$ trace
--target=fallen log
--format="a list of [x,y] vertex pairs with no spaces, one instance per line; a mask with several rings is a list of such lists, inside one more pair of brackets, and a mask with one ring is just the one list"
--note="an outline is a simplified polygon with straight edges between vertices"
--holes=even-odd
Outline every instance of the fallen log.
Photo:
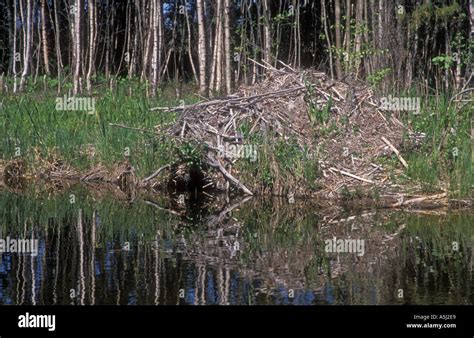
[[441,194],[419,197],[406,200],[401,199],[400,201],[390,206],[392,208],[403,207],[401,206],[417,205],[421,203],[421,202],[430,201],[434,201],[442,199],[447,197],[447,193],[441,193]]

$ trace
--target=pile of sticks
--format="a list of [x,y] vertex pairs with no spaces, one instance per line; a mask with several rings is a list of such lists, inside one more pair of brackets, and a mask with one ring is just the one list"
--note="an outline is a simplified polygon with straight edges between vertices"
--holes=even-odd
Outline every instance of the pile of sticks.
[[[208,164],[222,174],[226,181],[244,193],[251,195],[251,190],[230,173],[229,169],[238,159],[236,155],[226,151],[224,145],[246,144],[253,134],[259,133],[269,140],[274,139],[296,142],[303,149],[307,149],[317,161],[322,174],[317,180],[318,185],[324,188],[318,192],[328,195],[337,194],[342,186],[383,184],[389,179],[383,167],[374,163],[377,157],[394,154],[405,169],[409,166],[399,149],[402,143],[405,127],[393,114],[380,110],[378,100],[367,85],[349,77],[337,82],[323,73],[310,70],[298,71],[281,62],[282,67],[278,69],[268,64],[260,65],[267,70],[267,78],[253,86],[243,86],[233,95],[223,98],[217,98],[193,104],[174,107],[156,107],[151,110],[180,112],[180,116],[177,122],[167,129],[168,134],[180,141],[191,141],[205,146],[208,152],[205,158]],[[248,129],[246,140],[240,129],[243,125]],[[318,118],[323,112],[327,115],[323,119]]]

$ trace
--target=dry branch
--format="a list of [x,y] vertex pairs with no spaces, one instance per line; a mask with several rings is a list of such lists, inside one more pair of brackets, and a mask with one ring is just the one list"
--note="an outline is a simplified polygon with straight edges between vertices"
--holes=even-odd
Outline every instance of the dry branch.
[[396,155],[401,163],[402,163],[405,168],[408,169],[408,165],[404,158],[403,158],[398,150],[398,149],[394,148],[396,147],[384,137],[382,136],[381,138],[391,149]]
[[338,172],[341,173],[341,174],[364,182],[374,184],[374,182],[370,180],[366,179],[362,177],[357,176],[348,172],[334,168],[331,167],[330,170],[333,170]]
[[226,179],[238,187],[247,194],[253,197],[253,193],[243,184],[228,172],[222,165],[218,160],[211,155],[208,155],[208,163],[213,167],[217,168],[223,174]]
[[145,184],[157,176],[163,171],[170,168],[172,166],[169,164],[160,168],[151,175],[143,179],[142,183]]

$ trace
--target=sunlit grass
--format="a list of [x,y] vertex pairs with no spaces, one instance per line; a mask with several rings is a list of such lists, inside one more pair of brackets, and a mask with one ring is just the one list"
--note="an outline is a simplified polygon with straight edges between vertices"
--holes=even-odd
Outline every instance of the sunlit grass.
[[[92,115],[84,111],[64,111],[56,109],[56,98],[63,98],[64,94],[56,94],[53,90],[42,93],[39,97],[37,91],[3,97],[3,104],[0,113],[0,159],[7,160],[20,157],[33,165],[35,152],[39,152],[43,157],[53,156],[63,159],[77,168],[86,168],[98,163],[109,165],[123,160],[128,154],[132,163],[142,175],[170,160],[173,153],[170,149],[170,142],[156,134],[109,126],[110,123],[145,129],[154,132],[156,126],[174,122],[176,114],[159,111],[151,112],[148,108],[158,106],[174,106],[181,103],[168,89],[162,90],[162,95],[152,99],[147,98],[142,88],[137,85],[131,96],[127,95],[129,88],[129,84],[120,84],[113,90],[106,88],[92,96],[95,100],[95,111]],[[187,102],[196,102],[196,97],[190,95]]]
[[452,195],[458,197],[471,196],[474,179],[473,165],[471,156],[470,123],[474,107],[467,105],[458,109],[450,100],[451,95],[447,94],[438,97],[430,96],[422,98],[422,106],[419,114],[410,113],[403,116],[404,122],[412,126],[415,131],[425,133],[425,139],[420,148],[408,151],[407,158],[409,165],[408,176],[421,184],[424,190],[428,192],[443,188],[448,188]]

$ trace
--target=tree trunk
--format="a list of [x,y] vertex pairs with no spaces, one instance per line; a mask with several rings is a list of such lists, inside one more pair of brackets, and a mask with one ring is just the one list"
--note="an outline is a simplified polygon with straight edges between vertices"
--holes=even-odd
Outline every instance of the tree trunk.
[[206,80],[207,69],[206,65],[207,59],[207,53],[206,34],[204,12],[204,0],[197,0],[197,6],[198,28],[198,39],[199,61],[200,88],[200,94],[204,96],[208,96],[208,88]]
[[45,74],[49,76],[51,75],[49,64],[48,42],[47,35],[46,21],[45,8],[46,4],[46,0],[41,0],[41,31],[42,35],[43,53],[43,57],[45,69]]
[[198,82],[198,78],[193,58],[192,51],[192,41],[191,28],[188,11],[188,7],[187,0],[184,0],[185,8],[185,16],[187,28],[188,38],[188,53],[193,74],[194,78],[195,81]]
[[361,58],[362,38],[362,30],[363,32],[362,26],[364,25],[363,18],[363,0],[357,0],[356,5],[356,14],[355,12],[356,22],[355,37],[354,48],[355,56],[354,71],[356,75],[359,75],[359,70],[361,62]]
[[[132,50],[130,56],[128,72],[128,78],[130,79],[136,74],[137,64],[138,43],[139,31],[140,27],[139,26],[139,13],[135,13],[134,18],[134,28],[133,41]],[[134,8],[136,9],[137,2],[135,2],[135,6]]]
[[231,46],[230,20],[230,0],[224,0],[224,22],[225,44],[225,67],[226,87],[226,91],[228,95],[232,92],[232,74],[231,53],[232,55]]
[[89,32],[89,58],[87,75],[86,76],[87,90],[90,94],[92,88],[91,87],[91,77],[93,76],[95,68],[95,51],[96,33],[95,28],[96,26],[95,19],[96,3],[95,5],[96,0],[89,0],[88,4]]
[[[470,26],[469,41],[474,41],[474,0],[470,0],[469,7],[470,14],[469,18]],[[470,73],[473,74],[474,74],[474,61],[473,63],[471,59],[471,62],[469,66],[470,68]]]
[[216,23],[216,31],[214,39],[214,47],[212,59],[211,70],[211,75],[209,85],[210,89],[219,92],[221,89],[222,69],[221,64],[222,44],[221,34],[222,29],[221,10],[222,4],[222,0],[217,0],[215,17],[217,18]]
[[336,53],[336,57],[335,61],[336,65],[336,75],[338,79],[342,79],[342,72],[340,56],[342,51],[341,34],[341,13],[340,0],[335,0],[335,35]]
[[271,64],[271,51],[272,47],[271,34],[271,14],[270,9],[268,5],[268,0],[262,0],[264,16],[264,59],[267,63]]
[[327,13],[326,9],[325,0],[321,0],[322,14],[322,20],[325,34],[328,46],[329,56],[329,66],[330,70],[331,78],[334,78],[333,65],[332,45],[331,42],[330,35],[327,22]]
[[111,42],[111,30],[110,28],[111,20],[113,20],[113,10],[113,1],[111,7],[109,0],[107,0],[106,3],[107,18],[105,36],[105,75],[106,79],[109,79],[110,73],[110,64]]
[[75,53],[74,62],[73,88],[73,95],[77,95],[81,91],[80,84],[81,59],[81,8],[82,4],[81,0],[76,0],[75,4],[74,13],[74,49]]
[[57,0],[53,0],[54,11],[55,31],[55,43],[57,68],[58,80],[58,93],[60,90],[60,84],[63,65],[61,52],[60,41],[60,29],[58,13],[58,2]]
[[[152,30],[149,28],[151,27],[150,20],[152,20],[152,15],[148,16],[148,21],[144,18],[144,25],[146,28],[144,52],[143,53],[142,70],[141,77],[143,81],[147,76],[146,76],[148,69],[149,57],[152,34]],[[146,13],[148,7],[148,9],[151,15],[152,10],[152,9],[149,4],[147,7],[147,5],[146,0],[143,0],[142,9],[142,13]]]
[[21,75],[20,86],[19,90],[23,92],[26,82],[26,77],[28,76],[30,67],[32,42],[33,38],[33,32],[32,15],[33,5],[32,0],[27,0],[26,17],[27,15],[26,22],[26,33],[24,53],[23,71]]
[[16,0],[14,0],[13,3],[14,8],[13,15],[13,48],[12,67],[12,71],[14,80],[14,84],[13,91],[15,94],[17,91],[17,77],[16,64],[18,60],[17,56],[21,55],[17,52],[17,27],[16,23],[17,19],[17,4]]
[[351,0],[346,0],[346,12],[345,33],[345,53],[344,57],[345,67],[346,71],[349,71],[351,66],[350,65],[351,42]]
[[152,18],[150,24],[152,26],[153,36],[152,68],[151,87],[152,92],[151,95],[154,96],[156,95],[157,86],[161,79],[162,50],[162,40],[163,36],[162,29],[162,9],[161,0],[153,0],[152,5]]

